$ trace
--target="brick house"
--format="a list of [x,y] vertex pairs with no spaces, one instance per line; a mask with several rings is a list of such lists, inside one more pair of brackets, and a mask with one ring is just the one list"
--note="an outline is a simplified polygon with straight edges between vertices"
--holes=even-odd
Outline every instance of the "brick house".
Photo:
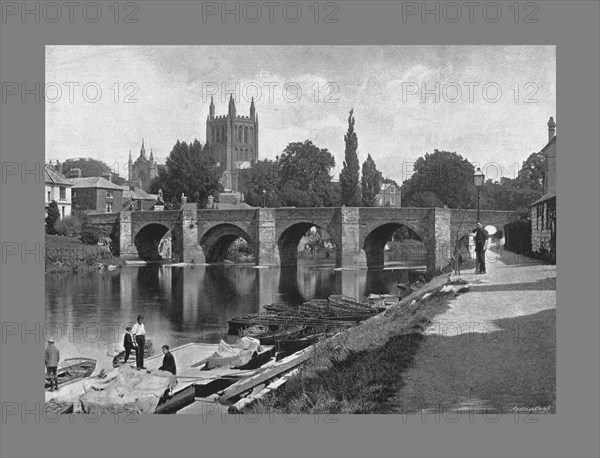
[[102,177],[80,177],[71,179],[73,184],[72,189],[72,198],[74,208],[87,211],[90,213],[105,213],[120,212],[123,207],[123,188]]
[[401,195],[400,188],[395,185],[396,184],[390,182],[386,182],[381,184],[380,192],[376,196],[376,206],[383,207],[387,206],[394,207],[401,207]]
[[531,246],[533,252],[541,252],[545,250],[549,253],[552,260],[555,261],[556,257],[556,136],[555,132],[556,126],[552,116],[548,122],[548,142],[541,151],[545,156],[543,185],[544,187],[544,195],[530,205],[531,233]]
[[72,205],[72,193],[71,191],[72,183],[50,167],[45,166],[45,201],[46,215],[49,204],[53,201],[57,203],[60,213],[60,218],[63,219],[71,215]]

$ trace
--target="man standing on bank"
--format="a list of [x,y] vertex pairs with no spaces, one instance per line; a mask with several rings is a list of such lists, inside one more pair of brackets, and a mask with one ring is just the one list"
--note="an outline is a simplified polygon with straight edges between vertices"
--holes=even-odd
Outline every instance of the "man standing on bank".
[[127,328],[126,326],[126,332],[124,335],[124,340],[123,345],[125,349],[125,355],[123,363],[127,363],[129,357],[132,350],[136,348],[136,344],[132,331],[132,327],[128,326]]
[[480,222],[477,222],[477,227],[473,231],[475,234],[475,242],[476,260],[477,264],[475,272],[477,274],[486,274],[485,257],[485,252],[487,248],[488,234]]
[[144,366],[144,359],[145,337],[145,328],[143,322],[143,316],[138,314],[137,319],[137,323],[133,325],[132,331],[135,341],[137,345],[136,354],[136,364],[137,370],[146,369]]
[[60,354],[58,348],[54,344],[54,339],[48,339],[48,345],[45,351],[45,364],[48,378],[50,382],[50,391],[58,390],[58,385],[57,370],[58,364],[60,360]]

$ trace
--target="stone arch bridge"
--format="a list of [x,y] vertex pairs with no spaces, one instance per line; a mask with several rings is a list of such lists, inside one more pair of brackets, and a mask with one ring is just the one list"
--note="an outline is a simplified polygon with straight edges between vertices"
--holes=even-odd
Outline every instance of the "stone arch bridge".
[[[171,230],[173,261],[190,263],[208,263],[223,262],[230,243],[239,238],[245,239],[256,256],[256,265],[296,266],[298,242],[313,225],[326,231],[336,247],[336,267],[366,266],[370,269],[382,268],[384,264],[384,247],[398,228],[405,225],[423,242],[426,250],[426,263],[428,267],[443,267],[449,262],[456,240],[470,232],[476,225],[476,211],[439,208],[342,207],[338,208],[260,208],[233,210],[197,210],[195,204],[185,204],[182,210],[166,211],[127,212],[90,215],[91,221],[110,236],[121,257],[127,260],[159,260],[158,246],[162,237]],[[480,211],[482,224],[502,228],[506,223],[524,216],[520,212]]]

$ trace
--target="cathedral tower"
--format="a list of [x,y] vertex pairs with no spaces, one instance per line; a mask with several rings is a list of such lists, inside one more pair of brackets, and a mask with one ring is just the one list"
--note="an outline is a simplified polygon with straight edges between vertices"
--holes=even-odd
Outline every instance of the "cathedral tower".
[[224,181],[225,190],[237,192],[239,187],[239,170],[249,167],[251,163],[258,161],[258,117],[255,110],[254,100],[252,99],[250,107],[250,116],[237,115],[235,100],[231,94],[229,102],[227,115],[215,116],[214,102],[212,98],[206,123],[206,144],[210,147],[218,161],[225,166]]

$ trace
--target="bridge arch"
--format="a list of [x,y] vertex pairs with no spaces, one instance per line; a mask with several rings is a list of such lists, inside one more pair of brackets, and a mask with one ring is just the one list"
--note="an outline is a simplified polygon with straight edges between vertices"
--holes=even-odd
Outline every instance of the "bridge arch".
[[384,259],[385,247],[388,242],[392,240],[393,234],[399,229],[404,227],[410,230],[416,237],[418,241],[425,243],[425,236],[422,232],[417,230],[409,224],[396,222],[388,222],[380,225],[372,229],[366,236],[363,243],[362,248],[365,252],[367,265],[367,269],[379,269],[384,267]]
[[227,251],[230,245],[236,240],[240,238],[245,240],[253,254],[256,255],[256,247],[254,242],[247,232],[235,224],[227,223],[223,223],[212,227],[201,236],[200,245],[203,250],[205,258],[205,262],[210,263],[222,263],[226,258]]
[[314,227],[325,232],[329,235],[331,240],[337,248],[331,228],[324,225],[313,222],[297,222],[291,224],[284,229],[279,236],[277,242],[280,264],[283,267],[292,267],[297,266],[298,260],[298,248],[301,240],[312,227]]
[[134,238],[134,242],[139,258],[145,261],[157,261],[163,259],[159,252],[159,246],[162,239],[165,235],[171,229],[165,225],[160,223],[149,223],[140,228],[136,233]]

